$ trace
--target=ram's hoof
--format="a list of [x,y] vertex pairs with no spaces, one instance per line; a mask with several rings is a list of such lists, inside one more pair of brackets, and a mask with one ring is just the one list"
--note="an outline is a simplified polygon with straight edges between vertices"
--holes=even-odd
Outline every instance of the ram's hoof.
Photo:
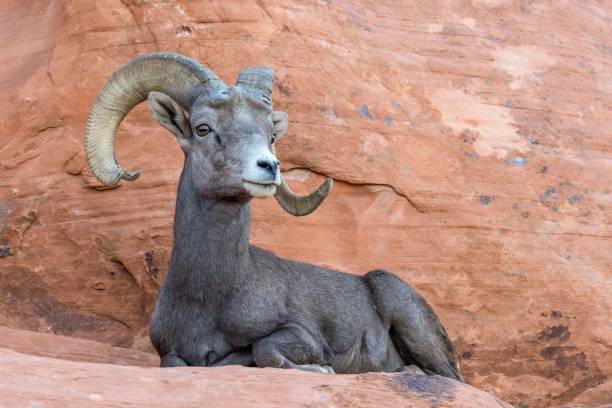
[[301,370],[319,373],[328,374],[335,374],[335,373],[332,367],[328,365],[323,365],[309,364],[307,365],[296,365],[296,368]]
[[398,370],[400,372],[405,372],[417,375],[426,375],[426,373],[416,365],[408,365],[410,366],[405,366]]

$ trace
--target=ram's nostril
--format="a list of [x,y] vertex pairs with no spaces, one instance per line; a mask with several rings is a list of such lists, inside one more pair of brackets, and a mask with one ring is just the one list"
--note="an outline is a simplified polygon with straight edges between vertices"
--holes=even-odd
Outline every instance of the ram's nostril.
[[257,165],[262,168],[270,170],[271,168],[271,164],[269,161],[263,160],[258,160]]
[[268,160],[258,160],[257,163],[258,166],[265,169],[274,175],[275,175],[278,169],[279,163],[277,160],[272,160],[274,161]]

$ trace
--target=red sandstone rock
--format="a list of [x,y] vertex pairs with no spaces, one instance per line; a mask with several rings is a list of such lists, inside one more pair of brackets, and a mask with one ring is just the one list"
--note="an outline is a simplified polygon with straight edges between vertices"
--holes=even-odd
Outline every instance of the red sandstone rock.
[[102,364],[82,363],[25,355],[6,349],[0,349],[0,374],[4,380],[0,384],[0,402],[5,406],[69,407],[100,406],[169,407],[173,406],[188,407],[216,406],[227,407],[302,407],[306,406],[329,407],[429,407],[433,404],[437,407],[511,407],[492,396],[470,386],[439,376],[432,377],[407,374],[321,375],[290,370],[235,367],[211,368],[144,368]]
[[55,358],[66,360],[82,362],[114,364],[132,366],[155,367],[159,366],[159,359],[157,354],[143,352],[131,349],[115,347],[106,344],[93,341],[63,336],[0,327],[0,348],[13,350],[22,354],[27,354],[35,356]]
[[279,255],[359,273],[378,267],[392,270],[419,289],[440,316],[456,344],[467,381],[514,404],[532,407],[577,403],[593,406],[610,402],[612,287],[612,164],[610,6],[602,2],[574,0],[558,4],[501,0],[382,2],[365,0],[348,2],[194,1],[67,0],[63,1],[6,0],[0,3],[0,96],[0,324],[16,328],[53,332],[147,351],[146,329],[149,313],[165,273],[172,242],[173,206],[182,156],[171,135],[152,121],[143,105],[131,113],[119,132],[117,151],[126,168],[141,168],[142,178],[113,190],[97,191],[82,157],[82,137],[89,107],[108,75],[138,54],[158,50],[178,51],[206,63],[230,83],[243,67],[262,63],[276,69],[275,106],[290,113],[290,129],[277,150],[291,183],[299,190],[328,175],[337,179],[331,196],[313,216],[297,219],[284,214],[272,200],[254,202],[253,241]]
[[[404,374],[325,375],[290,370],[233,367],[211,368],[158,368],[126,367],[126,352],[100,343],[57,336],[0,328],[0,407],[30,406],[50,408],[55,407],[111,406],[116,407],[200,407],[204,406],[235,407],[301,407],[305,406],[328,407],[431,407],[510,407],[489,394],[445,377]],[[145,352],[136,357],[132,356],[131,361],[145,366],[150,362]],[[30,352],[40,355],[53,356],[58,358],[31,356]],[[54,350],[42,351],[46,346]],[[14,350],[25,351],[27,355]]]

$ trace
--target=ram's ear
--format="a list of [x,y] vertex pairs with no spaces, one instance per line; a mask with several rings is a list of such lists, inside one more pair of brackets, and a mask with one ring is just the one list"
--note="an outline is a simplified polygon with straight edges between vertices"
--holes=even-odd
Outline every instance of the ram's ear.
[[150,92],[147,99],[149,110],[158,123],[173,133],[178,138],[179,142],[185,141],[191,137],[191,128],[190,123],[185,114],[183,107],[180,105],[167,95],[159,92]]
[[278,111],[274,111],[272,114],[273,128],[273,132],[275,136],[275,140],[279,140],[285,133],[288,127],[288,115],[286,112]]

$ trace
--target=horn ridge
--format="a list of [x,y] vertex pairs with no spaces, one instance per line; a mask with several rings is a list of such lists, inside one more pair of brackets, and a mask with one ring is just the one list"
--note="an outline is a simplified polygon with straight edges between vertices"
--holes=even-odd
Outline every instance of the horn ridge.
[[268,67],[256,66],[254,67],[250,67],[242,70],[236,83],[236,85],[253,93],[261,97],[262,99],[267,105],[272,106],[272,91],[274,80],[274,71]]
[[[316,210],[322,203],[330,192],[333,185],[333,178],[327,178],[317,189],[305,196],[299,195],[292,191],[281,173],[281,183],[277,186],[276,191],[274,196],[279,205],[287,212],[295,216],[304,216],[309,214]],[[276,156],[276,152],[273,144],[271,148],[272,153]]]
[[196,61],[183,55],[169,52],[156,52],[137,57],[113,73],[98,94],[90,112],[85,132],[85,146],[87,161],[93,173],[101,183],[111,186],[116,185],[121,179],[132,180],[138,177],[139,171],[125,171],[116,159],[114,143],[116,132],[121,122],[133,107],[145,100],[151,91],[163,92],[175,100],[187,110],[192,103],[197,86],[201,84],[207,87],[216,89],[227,87],[216,74]]

